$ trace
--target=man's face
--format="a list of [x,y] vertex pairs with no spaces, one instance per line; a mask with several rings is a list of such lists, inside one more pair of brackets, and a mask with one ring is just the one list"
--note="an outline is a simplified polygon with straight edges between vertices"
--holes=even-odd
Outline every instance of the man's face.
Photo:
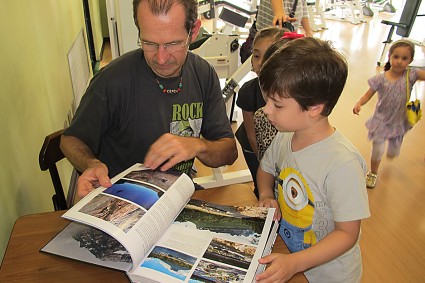
[[[140,30],[140,39],[142,43],[142,50],[144,44],[156,45],[160,47],[152,51],[144,50],[144,55],[147,62],[155,74],[161,77],[175,77],[179,75],[182,66],[185,62],[188,50],[188,46],[194,34],[189,35],[185,27],[185,23],[186,15],[183,6],[174,4],[167,15],[153,15],[149,9],[146,1],[142,1],[139,5],[137,12],[138,23]],[[178,51],[172,53],[163,45],[180,45]]]

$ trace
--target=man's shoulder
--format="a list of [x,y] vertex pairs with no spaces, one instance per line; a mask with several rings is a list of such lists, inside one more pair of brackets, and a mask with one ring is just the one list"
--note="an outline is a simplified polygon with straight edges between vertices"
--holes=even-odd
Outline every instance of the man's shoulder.
[[216,74],[215,70],[211,64],[203,58],[198,55],[191,52],[188,52],[187,58],[184,66],[185,70],[187,70],[191,76],[195,75],[198,79],[198,80],[209,81],[214,81],[213,77],[218,79],[217,72]]
[[143,52],[139,49],[135,49],[137,50],[130,51],[116,58],[100,70],[102,72],[108,73],[109,72],[115,72],[119,71],[119,73],[128,71],[129,72],[133,72],[132,67],[130,66],[135,66],[142,62],[143,56]]
[[186,60],[186,64],[190,66],[197,67],[208,68],[208,69],[212,68],[211,64],[206,60],[197,54],[196,54],[192,52],[188,52],[187,58]]
[[128,84],[130,80],[134,79],[136,74],[140,74],[143,69],[143,55],[141,50],[134,50],[124,54],[113,60],[105,66],[98,71],[94,77],[92,83],[99,82],[102,84],[115,85]]

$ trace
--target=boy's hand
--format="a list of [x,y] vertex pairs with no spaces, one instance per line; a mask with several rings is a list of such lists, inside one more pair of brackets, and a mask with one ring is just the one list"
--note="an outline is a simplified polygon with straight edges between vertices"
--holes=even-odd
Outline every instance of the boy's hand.
[[281,217],[281,212],[277,200],[271,197],[263,198],[260,197],[260,199],[257,206],[271,208],[275,208],[275,212],[273,220],[275,220],[279,221]]
[[291,259],[292,254],[285,254],[273,253],[258,260],[260,264],[268,264],[267,269],[262,273],[256,276],[257,283],[274,283],[287,282],[294,274],[298,272],[295,265],[294,260]]

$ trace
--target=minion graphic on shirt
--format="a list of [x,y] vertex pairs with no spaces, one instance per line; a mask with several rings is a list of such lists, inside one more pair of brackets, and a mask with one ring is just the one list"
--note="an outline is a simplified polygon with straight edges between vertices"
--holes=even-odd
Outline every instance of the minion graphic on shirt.
[[314,204],[314,198],[307,183],[299,171],[293,168],[285,168],[276,176],[277,194],[277,199],[279,203],[282,214],[282,218],[280,224],[279,233],[291,252],[296,252],[307,248],[315,244],[317,241],[313,228]]

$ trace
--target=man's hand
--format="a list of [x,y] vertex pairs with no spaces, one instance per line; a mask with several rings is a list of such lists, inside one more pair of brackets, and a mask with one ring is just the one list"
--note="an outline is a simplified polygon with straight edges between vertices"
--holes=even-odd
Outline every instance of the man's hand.
[[160,170],[165,171],[169,169],[180,162],[190,160],[196,157],[201,150],[202,146],[202,140],[198,138],[188,137],[183,137],[175,135],[168,133],[164,134],[156,141],[151,145],[147,154],[145,158],[144,165],[149,168],[154,169],[158,168],[160,166]]
[[84,197],[97,187],[100,185],[106,188],[111,186],[112,184],[109,178],[108,173],[108,169],[106,165],[100,162],[96,162],[84,171],[78,179],[77,195],[80,198]]
[[258,206],[263,207],[271,208],[275,208],[275,211],[273,220],[279,221],[281,218],[281,212],[277,200],[272,197],[266,197],[262,198],[260,195],[260,198],[258,202]]
[[291,260],[292,254],[283,254],[273,253],[258,260],[260,264],[267,264],[269,265],[266,270],[255,278],[258,283],[277,283],[286,282],[297,272],[296,265],[292,259]]

